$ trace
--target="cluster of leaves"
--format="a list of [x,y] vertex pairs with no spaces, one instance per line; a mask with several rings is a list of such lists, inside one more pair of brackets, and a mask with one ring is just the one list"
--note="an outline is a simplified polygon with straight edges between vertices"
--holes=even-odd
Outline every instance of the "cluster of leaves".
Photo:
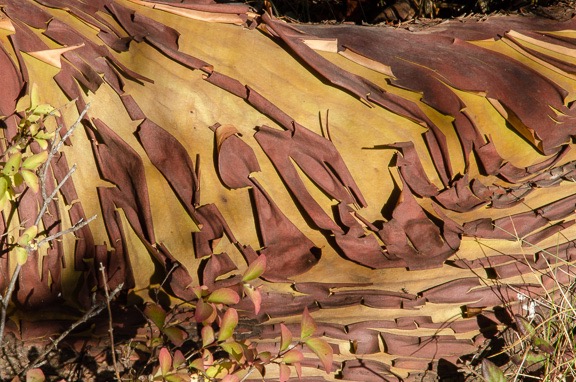
[[[39,173],[47,161],[49,144],[55,135],[54,129],[48,129],[47,122],[49,118],[60,116],[59,111],[51,105],[40,103],[37,86],[32,84],[29,96],[21,98],[17,106],[17,114],[21,116],[16,135],[6,142],[0,161],[0,211],[10,208],[8,216],[12,216],[17,207],[20,197],[27,192],[39,193],[40,188],[40,180]],[[37,223],[31,225],[16,237],[10,236],[9,245],[10,251],[16,260],[18,268],[24,265],[28,259],[28,255],[38,247],[38,238],[39,232]],[[26,382],[45,382],[45,377],[41,369],[37,368],[26,371]],[[9,307],[4,302],[1,309],[5,310]],[[2,297],[8,301],[8,296]],[[19,381],[18,376],[13,381]]]
[[[194,309],[194,319],[199,334],[197,342],[191,350],[183,352],[187,334],[178,326],[178,322],[172,322],[163,308],[156,304],[148,304],[144,311],[147,318],[159,329],[161,336],[154,339],[148,347],[157,350],[158,365],[150,380],[172,382],[189,381],[192,374],[202,376],[205,381],[239,382],[256,370],[264,377],[268,366],[273,364],[279,367],[280,382],[287,381],[293,368],[298,376],[302,375],[301,362],[305,359],[301,348],[306,347],[318,357],[327,372],[331,371],[333,352],[329,344],[321,338],[313,336],[317,326],[306,308],[302,316],[300,337],[294,341],[294,336],[285,325],[281,323],[281,342],[275,355],[269,351],[258,351],[257,344],[247,339],[241,339],[237,332],[239,320],[238,310],[233,307],[242,297],[232,288],[221,288],[210,292],[206,286],[195,287],[196,299]],[[266,257],[262,254],[258,260],[254,261],[244,273],[239,286],[243,295],[252,301],[256,313],[260,311],[261,297],[260,288],[256,288],[250,283],[261,276],[266,267]]]
[[[19,113],[22,117],[18,125],[19,129],[17,134],[8,144],[2,156],[0,175],[0,210],[4,210],[10,201],[14,209],[19,196],[29,190],[37,194],[40,189],[38,171],[48,158],[48,150],[49,142],[53,139],[55,132],[47,129],[46,122],[49,117],[59,116],[59,111],[49,104],[41,104],[35,83],[31,88],[28,107],[22,110],[19,106]],[[38,234],[38,228],[35,224],[25,230],[14,242],[12,250],[19,266],[26,262],[30,249],[35,250],[35,240]],[[24,102],[28,101],[24,96]]]

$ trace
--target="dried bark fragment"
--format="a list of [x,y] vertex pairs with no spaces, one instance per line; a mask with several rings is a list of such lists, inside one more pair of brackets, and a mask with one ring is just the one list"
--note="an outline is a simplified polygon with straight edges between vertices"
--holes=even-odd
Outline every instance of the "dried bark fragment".
[[305,272],[315,265],[320,259],[321,251],[282,213],[262,186],[255,179],[251,179],[254,185],[252,189],[256,208],[258,215],[258,221],[263,242],[263,248],[261,252],[267,256],[267,267],[263,276],[268,279],[280,281]]
[[253,186],[250,177],[251,173],[261,171],[256,157],[252,149],[237,136],[239,132],[231,125],[214,127],[215,131],[217,144],[218,166],[218,172],[222,181],[226,187],[234,189]]
[[[446,259],[456,252],[460,240],[455,237],[450,237],[450,230],[455,228],[448,224],[444,224],[444,232],[441,232],[439,227],[427,217],[425,213],[418,203],[407,185],[405,183],[399,201],[392,214],[393,219],[385,223],[379,234],[387,249],[390,254],[405,261],[409,269],[422,269],[440,267]],[[452,240],[446,240],[449,236]]]
[[332,220],[327,215],[309,194],[291,162],[290,158],[324,191],[334,199],[349,204],[356,203],[361,206],[365,206],[365,202],[360,191],[333,144],[329,141],[296,124],[293,131],[279,131],[266,126],[261,126],[255,136],[258,142],[273,163],[291,191],[310,217],[320,228],[338,233],[343,233],[342,229]]

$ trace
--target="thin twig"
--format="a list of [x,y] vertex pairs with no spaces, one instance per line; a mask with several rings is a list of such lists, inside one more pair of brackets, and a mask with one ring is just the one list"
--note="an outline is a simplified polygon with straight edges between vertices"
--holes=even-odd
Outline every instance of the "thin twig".
[[51,202],[64,184],[76,170],[76,163],[72,167],[64,177],[61,182],[59,182],[50,195],[45,200],[44,198],[43,204],[39,213],[38,214],[34,225],[39,225],[40,221],[46,212]]
[[107,278],[103,264],[100,261],[99,265],[99,269],[101,272],[103,281],[107,304],[106,305],[107,307],[109,320],[108,321],[109,327],[108,332],[109,330],[110,343],[111,351],[113,366],[116,376],[117,381],[121,382],[121,378],[117,364],[115,351],[113,329],[113,321],[111,308],[110,303],[109,291],[108,289]]
[[5,294],[2,299],[0,318],[0,347],[4,347],[4,337],[6,320],[9,302],[14,291],[17,279],[21,270],[22,266],[18,264],[15,269],[13,273],[7,290]]
[[39,247],[45,243],[48,242],[55,240],[66,234],[75,232],[81,228],[85,226],[91,222],[95,219],[96,219],[97,215],[93,215],[93,216],[89,218],[86,220],[81,219],[75,224],[71,227],[65,230],[56,233],[41,240],[37,242],[37,247]]
[[80,114],[76,120],[61,139],[57,141],[59,133],[64,126],[60,125],[56,128],[54,136],[51,143],[51,148],[49,152],[48,151],[48,156],[45,162],[42,166],[40,170],[40,175],[41,193],[44,203],[51,201],[47,196],[46,189],[46,185],[45,180],[52,160],[56,154],[58,154],[59,150],[64,142],[69,138],[74,131],[80,124],[81,121],[84,117],[90,107],[90,103],[88,103],[84,109]]
[[106,299],[98,304],[92,306],[80,319],[76,321],[54,341],[52,343],[46,350],[37,357],[36,361],[31,363],[22,370],[18,375],[23,376],[31,369],[36,368],[44,364],[48,355],[58,346],[61,341],[80,325],[85,323],[102,312],[122,289],[124,283],[120,283]]

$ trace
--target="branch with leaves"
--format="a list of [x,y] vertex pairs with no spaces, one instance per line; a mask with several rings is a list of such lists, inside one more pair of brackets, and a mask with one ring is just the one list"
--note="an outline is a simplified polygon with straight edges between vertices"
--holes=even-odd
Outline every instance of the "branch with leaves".
[[[42,201],[37,215],[31,225],[26,228],[16,239],[8,243],[10,254],[16,261],[16,266],[10,277],[10,281],[4,293],[0,298],[0,347],[4,346],[5,325],[13,294],[22,268],[31,255],[44,245],[51,243],[66,234],[75,232],[91,222],[96,216],[83,220],[79,220],[70,227],[51,235],[45,235],[39,226],[51,203],[55,202],[57,193],[75,170],[75,165],[64,177],[49,194],[46,185],[52,159],[58,154],[64,142],[75,130],[88,109],[89,104],[63,137],[59,137],[64,126],[58,125],[52,130],[48,128],[47,120],[60,115],[60,111],[49,104],[40,103],[37,88],[35,84],[31,86],[29,107],[21,111],[22,118],[18,126],[19,130],[15,137],[8,142],[0,163],[0,211],[8,208],[11,217],[17,209],[25,192],[41,193]],[[99,305],[87,312],[92,314]],[[33,153],[32,144],[37,145]],[[30,366],[25,369],[26,373]]]

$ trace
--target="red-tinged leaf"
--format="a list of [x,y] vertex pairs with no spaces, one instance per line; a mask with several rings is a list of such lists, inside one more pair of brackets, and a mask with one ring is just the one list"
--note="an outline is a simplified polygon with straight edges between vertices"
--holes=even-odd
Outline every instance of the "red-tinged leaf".
[[160,351],[158,358],[159,362],[160,370],[160,372],[162,376],[166,376],[170,370],[172,365],[172,358],[167,348],[163,347]]
[[190,366],[195,369],[203,372],[205,369],[204,364],[204,360],[201,358],[197,358],[190,363]]
[[260,373],[261,377],[263,377],[265,376],[266,368],[264,364],[257,363],[252,366]]
[[202,358],[204,362],[205,365],[212,365],[214,362],[214,357],[211,351],[207,349],[204,349]]
[[252,280],[256,279],[261,276],[264,272],[266,268],[266,256],[262,253],[256,260],[251,263],[243,275],[242,282],[248,282]]
[[199,300],[200,299],[201,299],[207,295],[208,287],[204,285],[200,286],[195,286],[191,288],[193,292]]
[[292,341],[292,337],[293,337],[291,332],[284,324],[280,324],[281,332],[281,338],[280,351],[283,351],[287,349],[290,345]]
[[240,380],[240,379],[237,375],[231,374],[230,374],[226,376],[220,381],[223,382],[239,382]]
[[179,328],[171,326],[172,327],[167,327],[163,329],[162,330],[162,331],[167,337],[170,342],[177,346],[181,346],[184,342],[187,336],[187,333],[183,330]]
[[487,359],[482,359],[482,376],[486,382],[506,382],[505,376],[501,369],[492,362]]
[[208,321],[211,316],[215,313],[215,311],[212,305],[207,303],[200,299],[197,303],[195,313],[195,319],[197,323]]
[[250,285],[245,285],[243,289],[252,302],[254,306],[255,315],[256,314],[258,314],[261,308],[262,296],[260,291],[259,288],[255,288]]
[[223,316],[218,337],[218,341],[224,341],[232,336],[236,327],[238,323],[238,314],[236,310],[237,309],[229,308]]
[[240,300],[240,296],[233,290],[229,288],[222,288],[216,290],[209,295],[207,299],[207,302],[218,304],[231,305],[237,304]]
[[144,315],[154,323],[160,329],[164,327],[166,317],[166,313],[160,305],[150,304],[145,307],[144,311]]
[[293,365],[296,371],[298,378],[301,379],[302,377],[302,367],[301,363],[294,363]]
[[315,321],[313,319],[309,313],[308,309],[309,308],[305,307],[302,315],[301,328],[301,334],[300,336],[301,340],[305,340],[311,336],[313,335],[317,328]]
[[44,382],[45,380],[45,376],[41,369],[37,368],[29,370],[26,374],[26,382]]
[[333,355],[333,351],[330,345],[324,340],[320,338],[314,337],[309,339],[305,341],[306,346],[312,351],[313,351],[322,363],[326,372],[326,373],[330,373],[332,369]]
[[279,382],[284,382],[288,381],[290,376],[291,372],[290,368],[285,364],[279,364],[280,369],[279,378]]
[[213,328],[210,326],[204,326],[201,331],[202,342],[202,346],[205,347],[214,342],[215,340],[215,334]]
[[271,352],[266,351],[258,354],[258,358],[264,363],[269,363],[272,358],[272,356]]
[[298,363],[302,361],[303,361],[304,357],[301,351],[297,349],[292,349],[286,353],[282,358],[283,362],[287,364],[291,364]]
[[186,361],[186,359],[182,352],[180,350],[176,350],[173,356],[173,368],[176,369],[183,365]]

